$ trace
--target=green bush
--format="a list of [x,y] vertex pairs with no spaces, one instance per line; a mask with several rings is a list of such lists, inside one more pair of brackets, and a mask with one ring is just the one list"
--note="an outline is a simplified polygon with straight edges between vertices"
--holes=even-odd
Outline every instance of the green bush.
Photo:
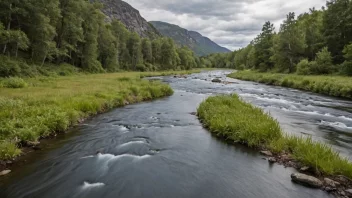
[[334,72],[336,70],[333,65],[332,61],[332,57],[330,52],[329,52],[327,47],[324,47],[321,51],[316,54],[316,58],[315,63],[311,63],[311,67],[310,65],[312,75],[313,74],[330,74]]
[[310,64],[308,60],[309,59],[304,59],[300,61],[297,65],[297,74],[302,75],[309,75],[311,73]]
[[136,68],[137,70],[142,72],[147,71],[147,67],[143,64],[137,64]]
[[2,81],[2,86],[6,88],[23,88],[28,86],[28,85],[22,78],[14,77],[9,77],[11,78],[7,78],[3,80]]
[[6,56],[0,55],[0,77],[4,77],[17,76],[21,73],[21,68],[16,60],[14,60]]

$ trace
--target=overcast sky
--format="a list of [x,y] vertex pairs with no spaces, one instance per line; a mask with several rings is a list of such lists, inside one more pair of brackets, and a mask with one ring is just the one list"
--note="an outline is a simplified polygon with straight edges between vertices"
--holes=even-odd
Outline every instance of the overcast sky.
[[294,12],[298,15],[305,12],[309,11],[309,8],[315,7],[318,9],[325,5],[326,0],[293,0],[289,1],[285,0],[124,0],[140,11],[141,15],[148,21],[162,21],[178,25],[189,30],[197,31],[213,40],[218,44],[233,50],[244,47],[259,33],[264,22],[269,20],[274,23],[278,30],[280,24],[288,12]]

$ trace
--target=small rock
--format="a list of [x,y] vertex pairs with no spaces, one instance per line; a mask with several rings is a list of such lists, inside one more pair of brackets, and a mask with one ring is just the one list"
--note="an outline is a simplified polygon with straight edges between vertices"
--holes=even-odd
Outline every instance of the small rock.
[[190,114],[195,116],[196,115],[198,114],[195,112],[191,112]]
[[216,78],[212,80],[212,82],[217,83],[219,83],[223,82],[219,79]]
[[289,155],[282,155],[281,158],[282,160],[289,161],[293,160],[293,157],[292,156],[288,154]]
[[336,191],[338,189],[330,187],[325,187],[324,190],[328,192]]
[[39,145],[41,143],[37,141],[31,142],[33,141],[27,141],[26,144],[31,147],[35,147]]
[[304,172],[309,170],[311,168],[307,166],[303,166],[305,167],[299,168],[301,169],[299,170]]
[[335,187],[340,185],[340,183],[335,181],[328,178],[324,178],[324,180],[325,184],[331,187],[335,188]]
[[273,157],[271,157],[267,160],[271,163],[276,163],[278,161]]
[[5,162],[8,164],[12,164],[13,162],[9,160]]
[[343,196],[346,196],[346,193],[344,191],[340,191],[339,194]]
[[345,190],[345,192],[348,196],[352,196],[352,189],[349,189]]
[[12,171],[10,170],[4,170],[0,172],[0,176],[3,176],[8,174]]
[[307,175],[299,173],[295,173],[291,175],[291,179],[295,182],[300,184],[315,188],[321,188],[323,185],[323,183],[318,179],[314,177]]
[[269,156],[273,156],[273,154],[269,151],[261,151],[260,153],[263,155]]
[[352,182],[350,178],[347,177],[342,175],[339,175],[335,178],[341,183],[347,183]]

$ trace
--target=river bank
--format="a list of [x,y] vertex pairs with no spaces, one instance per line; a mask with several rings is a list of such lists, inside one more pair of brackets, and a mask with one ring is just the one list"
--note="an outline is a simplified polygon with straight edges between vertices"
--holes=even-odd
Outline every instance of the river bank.
[[[27,152],[26,149],[22,153],[21,148],[37,149],[39,146],[39,140],[45,138],[64,132],[70,127],[92,116],[109,110],[116,107],[120,107],[125,105],[171,95],[173,91],[169,86],[160,82],[153,82],[141,79],[142,77],[149,76],[181,75],[199,72],[202,70],[192,70],[188,71],[150,72],[149,73],[133,72],[102,74],[82,75],[63,77],[46,77],[28,78],[23,80],[26,85],[21,88],[0,88],[0,105],[2,110],[0,114],[0,129],[1,133],[0,140],[0,170],[5,168],[13,163],[13,159],[20,155]],[[3,82],[9,79],[2,79]]]
[[[342,175],[351,178],[352,176],[352,165],[347,158],[343,158],[329,146],[312,140],[311,138],[304,138],[285,135],[280,127],[278,122],[272,118],[269,114],[264,113],[263,110],[243,101],[236,95],[231,96],[222,96],[210,97],[199,106],[198,111],[199,119],[203,122],[204,126],[216,135],[224,138],[233,142],[243,144],[253,148],[257,149],[270,158],[268,160],[272,163],[277,162],[289,167],[293,167],[313,175],[322,180],[322,185],[318,187],[342,197],[343,197],[346,190],[351,188],[351,180],[347,179],[344,183],[340,180],[338,175]],[[332,186],[323,181],[329,178],[339,181],[339,186]]]
[[239,84],[232,84],[212,83],[212,79],[219,78],[224,82],[232,80],[225,77],[230,71],[221,70],[174,77],[175,76],[157,77],[171,86],[174,91],[172,96],[122,107],[92,117],[70,129],[68,133],[58,135],[53,141],[48,140],[49,146],[45,148],[46,140],[41,143],[42,150],[26,155],[27,163],[20,166],[13,166],[10,174],[0,178],[0,197],[16,198],[27,197],[93,197],[126,197],[167,197],[171,198],[186,197],[191,198],[202,197],[206,198],[221,197],[281,197],[285,198],[296,197],[332,198],[332,196],[323,191],[304,187],[290,181],[290,174],[297,172],[292,168],[274,164],[268,164],[258,152],[245,146],[227,144],[215,137],[205,129],[193,113],[202,101],[212,94],[243,91],[250,93],[248,89],[253,87],[252,83],[243,81]]
[[331,96],[352,99],[352,80],[350,77],[338,76],[308,76],[292,74],[272,73],[263,73],[254,71],[245,71],[238,71],[227,76],[229,77],[247,81],[252,81],[260,83],[264,83],[268,85],[272,85],[285,87],[298,89]]

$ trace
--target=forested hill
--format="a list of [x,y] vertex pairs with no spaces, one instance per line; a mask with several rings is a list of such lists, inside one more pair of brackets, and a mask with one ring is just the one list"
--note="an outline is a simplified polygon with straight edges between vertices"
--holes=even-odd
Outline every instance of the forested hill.
[[172,38],[178,45],[182,46],[186,46],[193,50],[198,56],[202,56],[207,55],[214,53],[217,53],[230,52],[230,50],[220,46],[208,38],[203,36],[199,33],[194,31],[189,31],[176,25],[171,24],[159,21],[152,21],[149,23],[153,24],[156,29],[163,35]]
[[119,20],[120,21],[125,25],[128,30],[135,32],[140,36],[142,37],[155,38],[159,36],[160,36],[159,32],[140,15],[139,11],[127,3],[121,0],[98,0],[103,4],[103,8],[102,10],[107,17],[107,20],[110,22],[115,19]]
[[[123,70],[136,70],[143,71],[188,69],[202,66],[200,59],[194,55],[193,51],[185,47],[179,48],[171,38],[156,37],[158,38],[142,37],[136,33],[138,32],[143,36],[149,34],[142,31],[148,29],[148,23],[138,15],[137,11],[120,1],[101,0],[106,4],[104,5],[95,1],[79,0],[48,0],[44,1],[32,0],[23,1],[19,0],[0,1],[0,77],[19,76],[35,76],[39,74],[49,75],[55,69],[59,75],[66,75],[61,69],[66,68],[93,73],[112,72]],[[113,14],[108,16],[103,13],[108,9],[112,9],[116,5],[117,12],[121,11],[124,18],[117,20]],[[129,28],[134,31],[128,31],[123,23],[124,19],[127,24],[132,24]],[[140,24],[135,30],[133,24]],[[108,6],[108,2],[113,3]]]
[[352,76],[352,0],[328,0],[322,9],[311,8],[304,13],[298,15],[293,12],[289,12],[286,16],[279,29],[275,29],[275,25],[268,21],[263,25],[262,32],[254,38],[252,42],[246,47],[227,54],[217,54],[209,55],[205,62],[208,66],[219,67],[228,67],[238,69],[251,69],[263,71],[290,73],[295,73],[303,75],[338,74],[342,74]]

